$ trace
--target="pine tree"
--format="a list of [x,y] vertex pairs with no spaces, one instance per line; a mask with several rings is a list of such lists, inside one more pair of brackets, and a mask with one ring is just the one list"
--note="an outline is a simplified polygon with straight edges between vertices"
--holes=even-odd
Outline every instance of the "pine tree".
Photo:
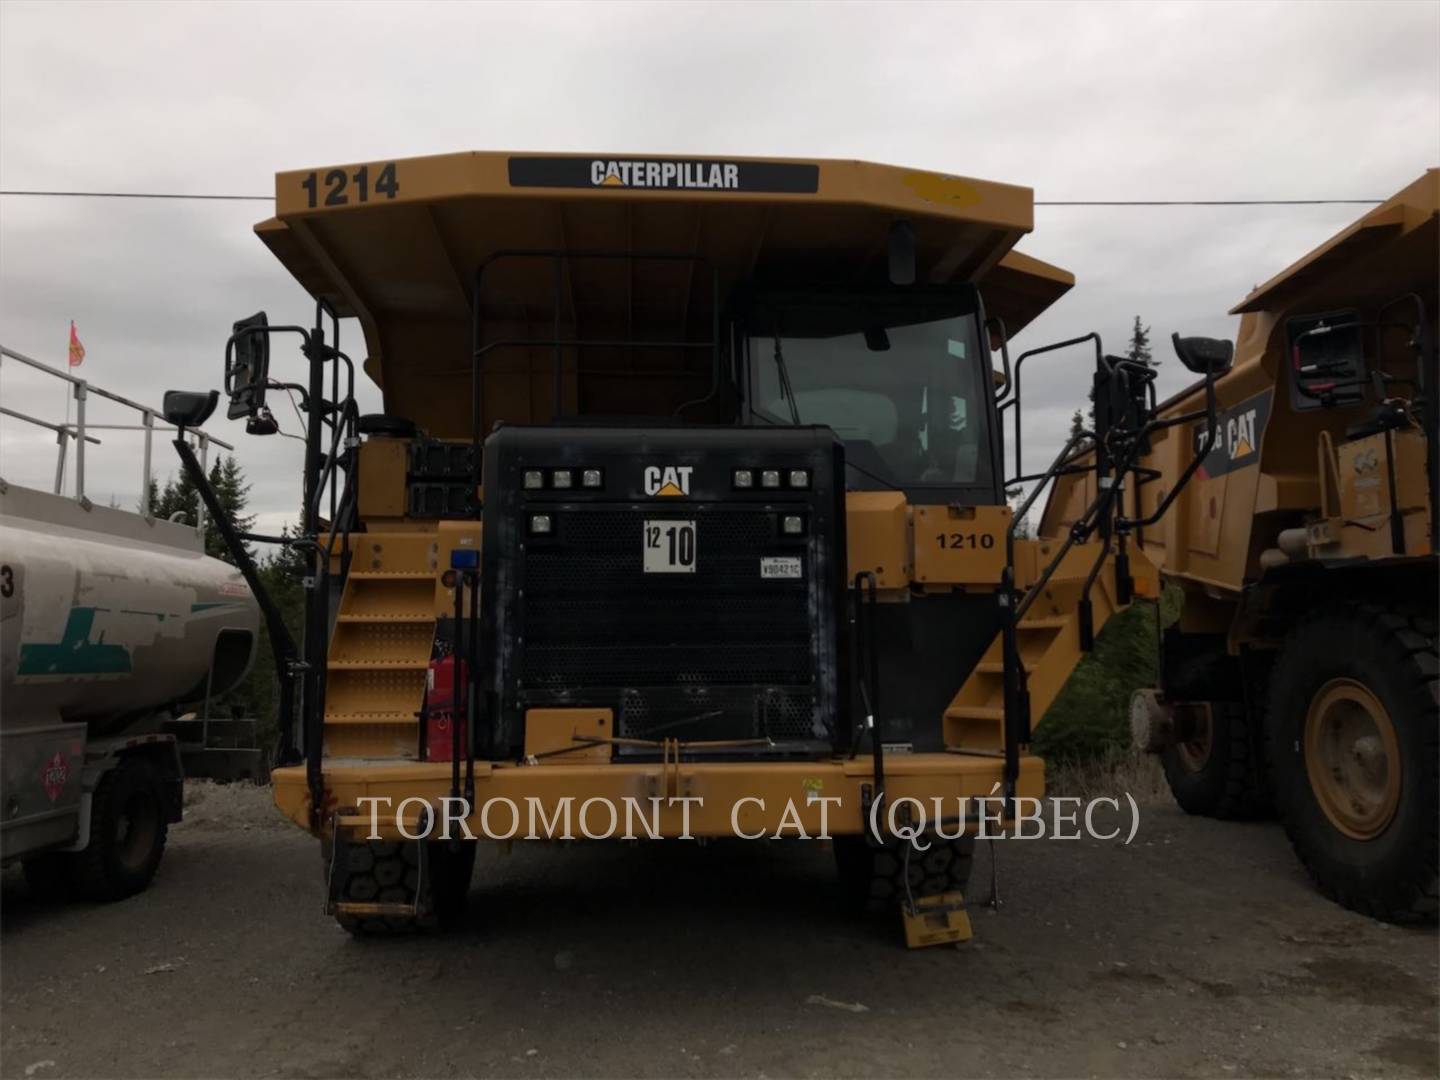
[[[247,532],[253,527],[255,516],[245,514],[250,487],[241,468],[232,456],[224,456],[214,461],[209,471],[209,482],[222,506],[238,531]],[[152,516],[167,520],[182,512],[184,522],[193,526],[198,519],[200,504],[199,494],[187,473],[182,471],[177,477],[169,479],[162,490],[152,479],[151,494]],[[211,516],[207,512],[205,528],[205,551],[207,555],[233,563],[233,558]],[[253,556],[253,550],[246,544],[246,550]]]
[[[255,520],[254,515],[245,515],[251,485],[246,480],[242,470],[233,456],[221,456],[212,464],[209,475],[210,484],[235,529],[240,532],[247,532],[252,528]],[[207,516],[205,534],[206,553],[229,563],[235,561],[213,521]],[[189,493],[198,506],[198,495],[191,484]],[[248,543],[245,550],[253,555]]]
[[1139,362],[1151,367],[1156,366],[1156,362],[1153,358],[1149,336],[1151,327],[1143,325],[1140,316],[1135,315],[1131,336],[1125,355],[1128,359]]
[[1077,408],[1072,414],[1070,426],[1070,437],[1072,438],[1085,430],[1085,419],[1081,410]]

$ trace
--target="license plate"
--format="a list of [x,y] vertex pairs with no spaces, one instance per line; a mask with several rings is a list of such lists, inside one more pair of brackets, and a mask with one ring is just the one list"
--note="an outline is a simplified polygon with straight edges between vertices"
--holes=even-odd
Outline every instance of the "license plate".
[[643,572],[648,573],[694,573],[696,569],[696,521],[667,520],[644,520],[643,525]]
[[801,579],[803,575],[800,557],[762,557],[761,562],[761,579]]

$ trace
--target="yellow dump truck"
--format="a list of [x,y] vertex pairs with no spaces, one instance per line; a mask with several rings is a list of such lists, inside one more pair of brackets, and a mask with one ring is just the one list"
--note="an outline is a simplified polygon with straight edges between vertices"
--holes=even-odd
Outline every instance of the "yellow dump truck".
[[[329,909],[352,931],[407,929],[453,913],[471,882],[474,842],[408,839],[453,814],[475,835],[527,837],[538,821],[605,835],[609,806],[642,807],[646,836],[828,835],[856,899],[905,909],[917,937],[960,933],[974,837],[956,834],[922,853],[895,840],[896,822],[926,820],[954,835],[974,822],[958,799],[1043,794],[1043,763],[1026,752],[1031,728],[1110,614],[1158,587],[1155,569],[1128,547],[1108,479],[1149,435],[1145,376],[1094,350],[1117,390],[1103,434],[1118,456],[1096,464],[1106,491],[1065,539],[1035,542],[1015,536],[1001,426],[1021,410],[1006,339],[1072,287],[1072,275],[1013,250],[1033,224],[1029,188],[852,161],[466,153],[280,172],[275,211],[255,231],[317,303],[314,325],[277,327],[259,316],[237,323],[225,357],[231,417],[271,433],[269,339],[294,334],[309,365],[298,390],[308,411],[305,542],[311,565],[305,648],[279,665],[301,685],[300,733],[272,777],[279,810],[321,839],[329,862]],[[384,414],[357,415],[353,364],[336,338],[341,317],[359,321],[366,374],[384,391]],[[176,422],[203,417],[205,398],[176,394]]]
[[[1255,290],[1231,311],[1241,316],[1235,365],[1213,385],[1219,413],[1211,431],[1196,423],[1157,436],[1129,477],[1127,504],[1138,517],[1158,505],[1185,470],[1199,464],[1194,480],[1139,543],[1184,595],[1183,612],[1163,637],[1160,687],[1137,697],[1133,713],[1138,742],[1161,755],[1172,792],[1187,812],[1238,818],[1277,810],[1298,854],[1324,893],[1357,910],[1396,922],[1436,918],[1440,833],[1440,719],[1437,715],[1437,388],[1437,277],[1440,273],[1440,171],[1432,170]],[[1062,535],[1095,492],[1093,479],[1080,472],[1062,477],[1045,513],[1041,534]],[[1161,418],[1194,410],[1204,394],[1197,386],[1158,406]]]

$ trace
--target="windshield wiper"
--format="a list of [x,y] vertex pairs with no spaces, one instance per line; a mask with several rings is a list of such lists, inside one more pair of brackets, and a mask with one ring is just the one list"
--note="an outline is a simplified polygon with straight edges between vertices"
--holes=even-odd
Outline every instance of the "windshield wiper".
[[774,335],[774,359],[778,374],[782,399],[788,401],[792,422],[795,426],[799,426],[801,422],[793,389],[784,357],[779,334]]

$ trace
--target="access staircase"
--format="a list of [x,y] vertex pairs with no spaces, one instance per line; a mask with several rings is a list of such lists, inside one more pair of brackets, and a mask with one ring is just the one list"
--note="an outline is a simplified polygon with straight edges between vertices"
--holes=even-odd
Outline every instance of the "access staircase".
[[440,607],[446,594],[438,581],[438,540],[433,532],[369,532],[350,535],[352,558],[338,610],[328,656],[324,720],[324,757],[414,759],[419,755],[419,717]]
[[[1095,563],[1097,543],[1073,547],[1016,626],[1018,652],[1027,676],[1032,722],[1036,724],[1062,689],[1082,653],[1080,603],[1085,581]],[[944,713],[945,745],[958,752],[1003,754],[1005,721],[1004,634],[998,634]],[[1094,634],[1098,633],[1116,610],[1113,560],[1108,558],[1090,591]],[[1048,561],[1045,541],[1017,542],[1017,575],[1023,591],[1025,581],[1038,578],[1037,568]]]

